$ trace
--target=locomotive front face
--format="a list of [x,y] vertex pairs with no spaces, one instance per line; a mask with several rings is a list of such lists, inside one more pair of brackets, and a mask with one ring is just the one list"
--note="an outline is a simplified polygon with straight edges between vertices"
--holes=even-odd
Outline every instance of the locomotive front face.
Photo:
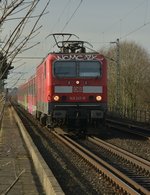
[[92,118],[103,118],[104,111],[106,110],[106,100],[107,96],[106,91],[106,66],[104,58],[98,55],[89,54],[79,55],[78,54],[72,55],[60,54],[56,56],[56,60],[54,61],[52,66],[53,82],[53,103],[52,105],[54,110],[53,115],[56,118],[64,118],[69,112],[69,116],[72,111],[76,111],[81,115],[88,115]]
[[58,82],[54,89],[54,93],[59,94],[57,95],[62,97],[60,98],[66,99],[67,102],[88,102],[92,100],[91,96],[93,93],[93,102],[97,100],[102,98],[96,96],[102,94],[102,86],[98,86],[98,82],[100,78],[101,74],[101,65],[99,61],[56,61],[54,64],[54,73],[55,77],[61,79],[61,84],[58,80]]

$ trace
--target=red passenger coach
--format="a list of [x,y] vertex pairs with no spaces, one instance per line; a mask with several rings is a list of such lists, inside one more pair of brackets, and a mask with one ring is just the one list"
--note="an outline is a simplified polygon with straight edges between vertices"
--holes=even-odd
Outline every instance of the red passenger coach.
[[36,114],[36,98],[35,83],[35,76],[32,76],[25,84],[21,85],[18,89],[18,103],[23,106],[23,108],[29,112],[30,113],[34,115]]
[[[85,42],[81,41],[70,41],[68,38],[67,41],[56,42],[57,46],[61,49],[58,53],[52,53],[48,54],[44,60],[37,68],[36,73],[34,79],[29,81],[29,85],[35,85],[34,93],[28,96],[28,108],[31,112],[36,109],[36,117],[40,119],[43,124],[50,126],[66,124],[81,127],[81,130],[86,129],[86,125],[94,120],[94,121],[103,122],[107,108],[107,69],[106,60],[103,55],[101,55],[98,53],[87,53],[84,46]],[[62,34],[62,36],[66,35],[70,37],[72,34]],[[53,35],[55,39],[55,36],[60,34],[54,34]],[[36,96],[36,100],[34,99]]]
[[28,84],[28,101],[27,99],[28,103],[28,109],[29,113],[34,114],[32,115],[36,115],[36,98],[35,83],[35,78],[36,80],[35,76],[33,76],[29,79]]
[[21,106],[22,105],[23,108],[27,110],[28,110],[28,101],[26,100],[28,100],[27,96],[28,92],[27,94],[28,89],[27,85],[28,87],[28,83],[27,82],[23,84],[18,88],[18,102]]

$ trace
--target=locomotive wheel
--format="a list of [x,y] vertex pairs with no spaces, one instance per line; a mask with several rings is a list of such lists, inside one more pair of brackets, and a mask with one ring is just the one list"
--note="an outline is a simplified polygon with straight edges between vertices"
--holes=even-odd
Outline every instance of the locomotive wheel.
[[74,131],[76,127],[76,120],[73,118],[68,118],[67,123],[68,132],[69,131]]
[[46,115],[45,114],[41,114],[40,119],[40,123],[45,126],[46,126]]
[[38,111],[36,111],[36,117],[39,121],[41,113]]
[[65,122],[65,119],[60,119],[58,120],[57,121],[57,125],[60,127],[64,126]]
[[92,119],[92,124],[91,122],[92,126],[95,126],[93,127],[98,128],[104,126],[105,126],[105,119]]
[[52,119],[52,116],[50,115],[49,114],[46,118],[46,126],[49,128],[54,128],[55,124]]
[[46,121],[46,127],[50,128],[54,128],[55,125],[52,123],[50,123]]

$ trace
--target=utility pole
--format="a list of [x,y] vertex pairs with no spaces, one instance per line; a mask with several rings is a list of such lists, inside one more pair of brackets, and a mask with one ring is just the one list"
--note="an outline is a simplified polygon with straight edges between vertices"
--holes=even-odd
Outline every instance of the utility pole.
[[117,112],[119,111],[120,105],[120,46],[119,39],[118,39],[114,42],[110,42],[113,44],[115,43],[117,47],[116,56],[116,98],[115,107]]
[[116,100],[116,107],[117,111],[119,111],[120,105],[120,48],[119,39],[116,40],[117,50],[117,66],[116,70],[117,76],[117,81],[116,86],[117,84],[116,89],[116,97],[117,95]]

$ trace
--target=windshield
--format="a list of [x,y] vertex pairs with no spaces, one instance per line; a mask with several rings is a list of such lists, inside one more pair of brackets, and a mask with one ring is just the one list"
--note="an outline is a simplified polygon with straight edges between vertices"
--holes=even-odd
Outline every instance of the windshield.
[[64,61],[57,61],[56,63],[55,61],[54,68],[54,75],[60,77],[75,77],[76,75],[76,64],[75,62],[71,62],[67,61],[68,62]]
[[101,65],[99,61],[55,61],[54,66],[54,75],[57,77],[100,77],[101,75]]

